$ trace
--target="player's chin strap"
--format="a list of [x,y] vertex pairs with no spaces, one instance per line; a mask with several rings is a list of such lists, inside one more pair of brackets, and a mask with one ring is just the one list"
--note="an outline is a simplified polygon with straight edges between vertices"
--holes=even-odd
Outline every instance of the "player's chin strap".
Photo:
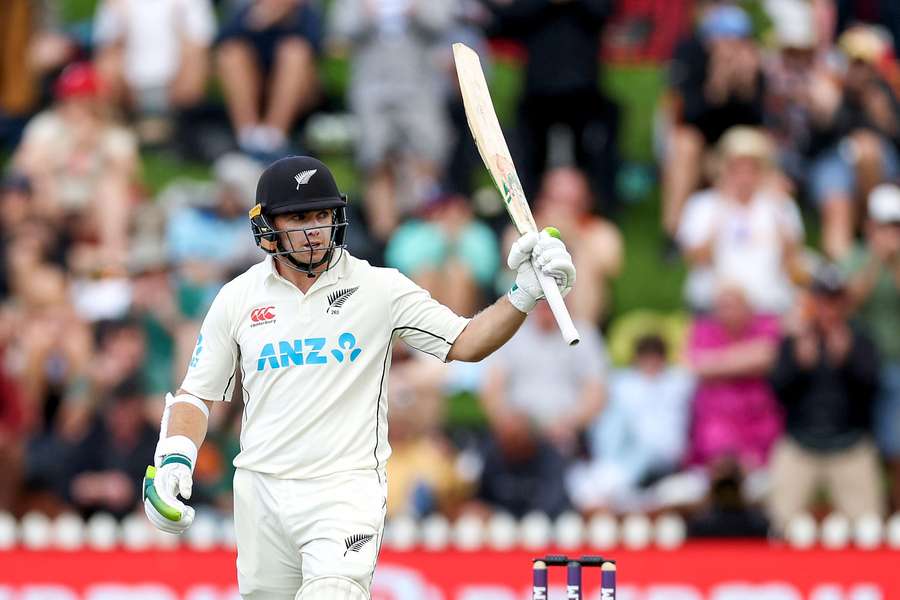
[[334,576],[322,576],[306,580],[296,595],[294,600],[370,600],[370,594],[355,580],[342,576],[332,575]]
[[324,264],[328,264],[333,256],[334,248],[331,248],[323,257],[322,259],[313,263],[305,263],[294,258],[293,254],[281,255],[276,255],[275,258],[280,259],[284,258],[287,260],[280,260],[281,264],[296,271],[306,274],[308,278],[313,278],[320,274],[313,270]]

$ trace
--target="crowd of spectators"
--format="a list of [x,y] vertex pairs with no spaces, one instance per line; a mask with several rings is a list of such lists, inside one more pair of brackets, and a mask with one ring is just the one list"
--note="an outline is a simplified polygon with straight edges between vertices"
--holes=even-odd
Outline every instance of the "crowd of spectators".
[[[459,313],[471,315],[505,292],[511,282],[501,262],[516,234],[477,189],[482,180],[453,74],[449,42],[463,40],[477,49],[489,71],[495,49],[514,45],[524,76],[508,138],[539,224],[560,228],[579,271],[578,285],[566,300],[583,337],[580,346],[566,348],[543,302],[506,346],[480,364],[447,365],[397,347],[390,380],[391,445],[389,515],[526,513],[683,511],[695,535],[780,534],[798,514],[836,509],[853,518],[900,509],[900,67],[893,52],[900,16],[890,1],[869,1],[862,12],[843,0],[694,0],[692,24],[673,52],[655,120],[662,221],[660,259],[686,265],[682,310],[690,324],[681,332],[612,326],[636,306],[614,305],[615,279],[638,263],[627,260],[616,182],[621,160],[622,110],[602,90],[601,33],[624,0],[336,0],[325,4],[311,0],[99,0],[90,26],[66,29],[55,2],[8,0],[0,11],[0,141],[5,150],[0,188],[0,511],[129,515],[139,504],[141,471],[152,458],[165,392],[177,388],[192,354],[200,321],[221,285],[261,257],[245,222],[260,172],[273,158],[308,151],[307,126],[324,111],[346,113],[356,185],[349,238],[353,253],[403,272]],[[227,515],[242,406],[240,395],[212,412],[209,434],[198,459],[192,504]],[[172,180],[154,197],[140,174],[144,158],[166,152],[209,169],[206,180]],[[327,94],[325,61],[347,64],[346,98]]]

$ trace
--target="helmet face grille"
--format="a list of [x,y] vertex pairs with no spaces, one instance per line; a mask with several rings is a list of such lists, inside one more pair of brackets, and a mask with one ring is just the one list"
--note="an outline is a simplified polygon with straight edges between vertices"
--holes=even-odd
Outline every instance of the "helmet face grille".
[[[285,229],[276,229],[258,204],[250,212],[250,223],[252,234],[257,245],[265,252],[276,257],[284,257],[291,263],[291,267],[310,274],[318,267],[324,264],[328,265],[322,273],[338,261],[331,261],[336,249],[342,253],[346,246],[344,242],[348,220],[345,207],[341,207],[332,209],[333,221],[330,225]],[[329,243],[324,247],[325,251],[323,258],[312,263],[308,261],[312,256],[313,250],[305,248],[294,248],[289,234],[303,233],[308,243],[310,231],[330,229],[328,237]],[[283,240],[287,240],[290,247],[284,247]]]

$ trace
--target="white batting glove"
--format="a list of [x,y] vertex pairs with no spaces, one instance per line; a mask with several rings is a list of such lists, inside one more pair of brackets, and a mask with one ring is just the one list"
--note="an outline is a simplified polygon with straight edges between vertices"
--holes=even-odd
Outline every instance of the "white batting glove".
[[537,301],[543,297],[543,291],[539,282],[536,269],[540,269],[542,273],[554,279],[562,296],[567,295],[576,281],[576,272],[571,256],[559,236],[558,229],[547,227],[538,234],[531,232],[523,235],[514,243],[508,256],[507,263],[509,268],[517,271],[515,283],[508,294],[509,301],[520,311],[527,314],[533,309]]
[[163,455],[157,466],[148,466],[143,483],[143,494],[145,513],[153,525],[165,532],[179,534],[186,530],[193,522],[195,514],[194,509],[179,500],[178,495],[187,500],[191,498],[192,490],[192,471],[196,460],[197,450],[189,438],[182,436],[174,436],[160,441],[156,453]]

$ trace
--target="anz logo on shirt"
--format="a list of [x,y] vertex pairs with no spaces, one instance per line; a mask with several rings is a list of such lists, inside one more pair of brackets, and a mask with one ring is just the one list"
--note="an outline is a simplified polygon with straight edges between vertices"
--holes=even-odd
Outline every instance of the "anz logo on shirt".
[[306,365],[324,365],[330,363],[352,363],[358,358],[362,350],[356,347],[356,339],[353,334],[346,332],[338,336],[336,347],[330,347],[327,338],[322,337],[288,340],[284,340],[265,344],[262,349],[257,360],[257,372],[261,371]]

